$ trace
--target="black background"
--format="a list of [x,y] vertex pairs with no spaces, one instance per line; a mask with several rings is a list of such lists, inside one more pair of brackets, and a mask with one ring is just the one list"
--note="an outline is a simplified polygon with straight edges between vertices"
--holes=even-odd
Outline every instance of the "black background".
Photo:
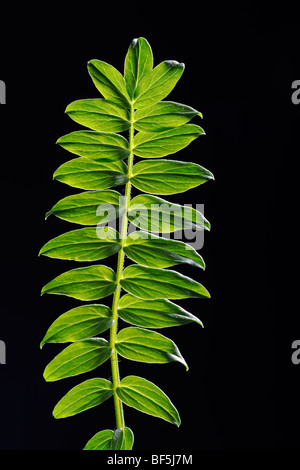
[[[109,62],[122,72],[125,54],[132,39],[141,35],[148,40],[153,50],[155,65],[168,58],[186,63],[184,74],[168,98],[194,107],[203,113],[205,119],[196,121],[207,133],[178,154],[178,159],[199,163],[213,172],[216,180],[182,194],[168,197],[170,201],[191,204],[203,203],[212,228],[205,238],[201,253],[207,265],[205,272],[184,266],[175,267],[178,271],[195,278],[210,291],[211,300],[188,299],[178,303],[202,319],[205,329],[193,324],[161,331],[175,341],[190,367],[187,373],[180,364],[150,365],[120,360],[120,375],[136,374],[153,381],[166,392],[180,412],[183,424],[179,428],[125,406],[125,422],[135,433],[135,450],[186,452],[200,450],[297,450],[299,446],[299,367],[291,362],[291,343],[300,337],[296,254],[298,229],[298,142],[300,107],[291,102],[291,83],[299,78],[299,26],[296,13],[285,11],[263,13],[259,8],[215,9],[178,4],[162,11],[157,5],[132,4],[121,7],[116,4],[107,7],[78,4],[64,14],[58,10],[8,12],[3,20],[11,26],[1,32],[0,79],[6,82],[8,103],[0,108],[1,138],[1,296],[0,339],[6,342],[8,364],[0,366],[0,450],[79,450],[98,431],[114,427],[113,400],[66,420],[55,420],[51,413],[58,400],[82,379],[76,377],[46,384],[42,376],[45,366],[62,349],[62,345],[47,345],[40,351],[39,344],[49,326],[60,314],[79,303],[73,299],[56,296],[39,296],[42,286],[61,272],[76,267],[76,263],[37,257],[40,247],[54,236],[76,227],[53,217],[44,222],[44,215],[59,199],[77,191],[52,179],[52,174],[70,155],[54,143],[61,136],[80,127],[64,114],[65,106],[76,99],[98,97],[97,92],[87,72],[86,61],[96,58]],[[110,378],[110,364],[101,365],[100,376]],[[114,267],[117,260],[114,256],[105,263]],[[96,376],[94,370],[84,378]]]

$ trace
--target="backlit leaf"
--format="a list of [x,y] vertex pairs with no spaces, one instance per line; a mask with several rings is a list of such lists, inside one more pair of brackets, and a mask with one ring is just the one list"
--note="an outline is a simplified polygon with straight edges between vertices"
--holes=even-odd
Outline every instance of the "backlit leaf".
[[56,405],[53,411],[53,416],[57,419],[69,417],[101,404],[113,395],[113,387],[111,382],[105,379],[99,378],[95,378],[87,380],[71,389]]
[[46,219],[52,214],[64,220],[82,225],[94,225],[111,221],[116,219],[124,212],[124,208],[120,207],[120,203],[122,203],[121,195],[117,191],[109,190],[98,191],[88,191],[68,196],[62,199],[54,205],[50,211],[46,215]]
[[132,41],[129,48],[125,59],[124,72],[124,77],[127,90],[128,94],[132,100],[134,96],[135,90],[141,78],[152,70],[153,64],[153,57],[151,48],[149,44],[145,38],[141,37]]
[[94,261],[103,259],[117,253],[121,248],[118,231],[117,233],[112,227],[90,227],[76,230],[65,233],[51,240],[44,245],[40,251],[40,254],[53,258],[65,259],[79,261]]
[[149,160],[139,161],[133,168],[131,182],[135,187],[144,192],[148,193],[164,195],[181,193],[204,183],[209,180],[213,179],[212,173],[208,170],[194,163],[160,159],[161,160]]
[[166,299],[145,300],[129,294],[124,294],[119,301],[118,314],[123,320],[134,325],[149,328],[162,328],[186,324],[191,322],[195,322],[203,326],[202,322],[196,317],[179,306]]
[[139,108],[151,106],[166,97],[172,90],[183,73],[184,68],[184,64],[173,60],[167,60],[158,65],[141,79],[136,88],[134,95],[134,107],[139,109]]
[[46,343],[58,343],[73,342],[95,336],[101,333],[111,327],[113,323],[112,316],[112,312],[110,308],[104,305],[90,304],[74,308],[59,316],[51,325],[41,343],[41,347]]
[[116,277],[114,271],[109,267],[101,265],[95,265],[93,266],[78,268],[63,273],[45,285],[42,290],[42,294],[46,293],[64,295],[85,301],[97,300],[106,297],[114,292],[116,288]]
[[129,118],[129,111],[115,103],[102,99],[86,99],[75,101],[68,105],[65,111],[74,121],[84,126],[97,131],[106,132],[119,132],[127,130],[130,126]]
[[129,156],[128,142],[124,137],[118,134],[87,130],[82,131],[75,131],[61,137],[57,141],[58,144],[70,152],[82,157],[86,157],[93,160],[106,163],[112,161],[123,160]]
[[171,203],[163,199],[150,195],[146,194],[137,196],[131,200],[128,212],[128,218],[132,224],[141,229],[149,232],[160,233],[171,233],[177,230],[210,230],[210,224],[200,211],[187,205],[183,206]]
[[123,272],[121,282],[122,287],[131,294],[144,299],[180,299],[189,297],[204,298],[210,297],[209,293],[201,284],[190,278],[172,270],[159,269],[146,267],[134,264],[126,267]]
[[122,356],[128,359],[141,362],[152,363],[166,363],[176,361],[182,363],[188,370],[188,366],[174,342],[170,339],[156,332],[145,329],[129,327],[119,331],[116,341],[116,351]]
[[83,157],[79,157],[66,162],[57,169],[53,176],[57,180],[73,187],[88,190],[100,190],[122,185],[127,183],[128,177],[126,176],[128,169],[126,165],[123,161],[105,162],[100,163]]
[[90,371],[94,369],[106,361],[112,355],[112,350],[109,346],[109,342],[104,339],[100,338],[92,338],[73,343],[68,346],[49,363],[45,369],[44,374],[45,381],[54,381],[69,377],[74,376]]
[[203,116],[196,110],[186,105],[170,101],[162,101],[152,106],[145,108],[141,108],[137,110],[134,116],[134,128],[139,131],[150,132],[160,132],[180,126],[188,122],[194,117],[198,115]]
[[110,450],[111,442],[112,438],[114,435],[114,431],[110,430],[104,430],[95,434],[87,443],[83,449],[84,450]]
[[181,241],[162,238],[146,232],[137,231],[130,234],[125,242],[124,251],[128,257],[137,263],[145,266],[161,268],[165,268],[183,263],[187,263],[196,267],[204,268],[205,266],[203,259],[191,246]]
[[151,382],[143,378],[134,376],[128,376],[123,378],[117,390],[118,397],[127,405],[147,414],[158,417],[178,426],[180,425],[180,418],[177,410],[163,391]]
[[184,125],[171,129],[156,133],[152,132],[141,132],[137,133],[134,139],[134,154],[144,158],[158,158],[175,153],[188,145],[195,139],[205,132],[201,127],[194,124],[184,124]]
[[91,77],[96,87],[105,98],[112,101],[117,103],[124,107],[130,107],[129,99],[125,85],[123,77],[119,71],[111,65],[103,61],[97,59],[93,59],[88,62],[88,70]]

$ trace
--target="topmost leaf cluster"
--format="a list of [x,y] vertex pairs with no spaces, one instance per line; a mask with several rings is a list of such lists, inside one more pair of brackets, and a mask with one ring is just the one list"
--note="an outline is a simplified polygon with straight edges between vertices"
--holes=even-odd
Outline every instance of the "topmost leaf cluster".
[[147,107],[160,101],[168,95],[180,77],[184,69],[184,65],[174,61],[164,61],[153,69],[153,56],[149,43],[143,38],[133,39],[125,59],[124,73],[124,77],[112,66],[100,60],[91,60],[88,64],[88,70],[96,86],[102,95],[108,100],[115,102],[128,108],[134,103],[134,109]]
[[[175,152],[186,146],[194,139],[205,132],[200,126],[185,124],[196,115],[202,115],[198,111],[188,106],[169,101],[159,102],[168,95],[182,75],[184,68],[184,64],[169,60],[162,62],[153,69],[153,58],[150,46],[143,37],[132,41],[125,59],[124,76],[111,65],[100,60],[91,60],[88,64],[88,70],[96,87],[106,100],[96,99],[78,100],[72,103],[67,107],[66,112],[73,120],[100,133],[85,131],[76,131],[60,138],[57,142],[68,150],[81,156],[91,158],[99,162],[122,160],[126,159],[132,149],[128,149],[128,142],[121,136],[103,135],[107,133],[113,133],[125,131],[133,124],[135,130],[139,131],[134,140],[134,154],[144,158],[151,158],[161,157]],[[129,110],[136,109],[133,120]],[[213,177],[208,171],[206,177]]]

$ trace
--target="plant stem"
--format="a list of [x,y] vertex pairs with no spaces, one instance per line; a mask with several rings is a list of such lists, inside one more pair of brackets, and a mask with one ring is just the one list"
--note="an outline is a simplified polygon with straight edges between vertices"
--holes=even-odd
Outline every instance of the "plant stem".
[[[114,392],[114,402],[117,428],[121,428],[125,427],[123,408],[122,402],[120,400],[117,395],[116,390],[119,385],[120,381],[118,362],[118,355],[115,346],[117,332],[118,318],[118,307],[121,290],[120,282],[123,270],[125,254],[123,248],[126,240],[128,224],[127,212],[129,207],[131,191],[131,184],[130,178],[126,185],[125,192],[125,212],[122,218],[121,232],[120,235],[121,249],[118,254],[117,270],[116,275],[116,281],[117,287],[114,293],[112,308],[113,317],[114,322],[110,330],[110,346],[113,351],[111,357],[112,380]],[[133,161],[133,145],[134,131],[133,122],[134,108],[131,104],[130,117],[130,123],[129,146],[130,154],[128,158],[128,178],[131,177]]]

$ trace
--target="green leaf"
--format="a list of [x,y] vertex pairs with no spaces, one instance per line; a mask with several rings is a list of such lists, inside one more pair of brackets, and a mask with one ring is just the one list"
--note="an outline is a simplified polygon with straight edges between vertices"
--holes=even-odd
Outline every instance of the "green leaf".
[[181,241],[162,238],[146,232],[136,231],[128,235],[125,244],[124,251],[129,258],[139,264],[150,267],[165,268],[183,263],[187,263],[193,266],[198,267],[205,268],[204,262],[201,256],[189,245]]
[[53,178],[73,187],[88,190],[101,190],[125,184],[129,181],[127,175],[128,170],[126,164],[122,161],[109,162],[105,163],[104,162],[100,163],[90,160],[84,157],[79,157],[66,162],[59,167],[54,174]]
[[117,394],[121,401],[127,405],[147,414],[158,417],[178,426],[180,425],[180,418],[177,410],[163,391],[151,382],[143,378],[134,376],[128,376],[121,380],[119,387],[117,389]]
[[160,132],[180,126],[188,122],[194,117],[198,115],[203,116],[198,111],[191,107],[186,105],[170,101],[162,101],[146,108],[141,108],[136,111],[134,117],[134,128],[139,131],[150,132]]
[[155,104],[167,96],[172,90],[183,73],[184,68],[184,64],[171,60],[167,60],[158,65],[150,72],[141,79],[135,91],[134,98],[134,107],[137,108],[147,107]]
[[114,435],[114,431],[110,430],[104,430],[95,434],[87,443],[83,449],[84,450],[110,450],[111,442],[112,438]]
[[134,438],[133,434],[130,428],[126,427],[122,428],[120,428],[115,430],[113,437],[112,437],[110,450],[132,450],[134,439]]
[[88,70],[91,77],[96,87],[104,97],[108,100],[115,102],[124,107],[130,107],[129,97],[128,96],[123,77],[120,72],[111,65],[103,61],[94,59],[88,62]]
[[71,309],[58,317],[52,324],[47,331],[46,334],[41,343],[41,347],[46,343],[56,343],[73,342],[95,336],[105,331],[113,325],[112,312],[110,308],[104,305],[88,304]]
[[58,144],[70,152],[82,157],[86,157],[93,160],[106,163],[112,161],[122,160],[128,157],[130,153],[128,147],[128,141],[122,136],[118,134],[88,130],[82,131],[75,131],[61,137],[57,141]]
[[93,370],[103,363],[108,360],[112,353],[112,350],[109,346],[109,342],[101,338],[90,338],[70,344],[49,363],[45,369],[44,373],[44,377],[47,382],[54,381],[69,377],[78,375]]
[[132,224],[145,231],[157,233],[171,233],[177,230],[210,230],[210,224],[201,212],[187,205],[183,206],[169,202],[158,197],[146,194],[137,196],[131,200],[128,212],[128,218]]
[[124,208],[119,206],[123,201],[119,192],[112,190],[100,190],[98,191],[89,191],[76,194],[65,197],[55,204],[45,217],[47,219],[52,214],[64,220],[82,225],[94,225],[111,221],[116,219],[124,212]]
[[65,259],[79,261],[94,261],[103,259],[117,253],[121,248],[121,246],[118,233],[112,227],[90,227],[72,231],[62,234],[46,243],[41,249],[39,254],[40,254],[53,258]]
[[128,359],[141,362],[152,363],[167,363],[177,361],[184,365],[188,371],[187,365],[178,348],[172,340],[156,332],[145,329],[131,327],[123,329],[118,333],[115,345],[118,354]]
[[116,290],[116,275],[112,269],[103,265],[94,265],[87,267],[77,268],[63,273],[45,285],[42,290],[42,294],[46,293],[64,295],[72,297],[79,300],[88,301],[97,300],[111,295]]
[[129,294],[124,294],[119,301],[118,314],[123,320],[134,325],[149,328],[162,328],[183,325],[194,321],[203,327],[202,322],[196,317],[179,306],[166,299],[146,300],[135,297]]
[[113,394],[113,386],[111,382],[102,378],[94,378],[85,381],[82,383],[74,387],[58,402],[53,411],[53,416],[57,419],[69,417],[75,415],[100,404],[110,398]]
[[127,91],[131,99],[133,99],[135,90],[141,78],[152,70],[153,64],[153,57],[151,48],[149,44],[145,38],[141,37],[132,41],[129,48],[125,59],[124,72],[124,78]]
[[134,186],[143,192],[164,195],[181,193],[204,183],[209,180],[214,178],[212,173],[203,167],[194,163],[160,159],[162,160],[147,160],[138,162],[133,168],[131,181]]
[[134,154],[144,158],[158,158],[175,153],[189,145],[191,142],[202,134],[205,134],[202,128],[194,124],[184,124],[184,125],[158,133],[148,132],[141,132],[137,133],[134,139]]
[[130,121],[129,111],[115,103],[102,99],[84,99],[75,101],[68,105],[65,111],[74,121],[93,130],[105,132],[121,132],[129,129],[130,125],[129,119]]
[[124,289],[131,294],[144,299],[179,299],[191,297],[202,298],[207,298],[211,296],[206,289],[199,283],[194,280],[175,271],[145,267],[138,265],[130,265],[125,268],[122,275],[121,284]]

